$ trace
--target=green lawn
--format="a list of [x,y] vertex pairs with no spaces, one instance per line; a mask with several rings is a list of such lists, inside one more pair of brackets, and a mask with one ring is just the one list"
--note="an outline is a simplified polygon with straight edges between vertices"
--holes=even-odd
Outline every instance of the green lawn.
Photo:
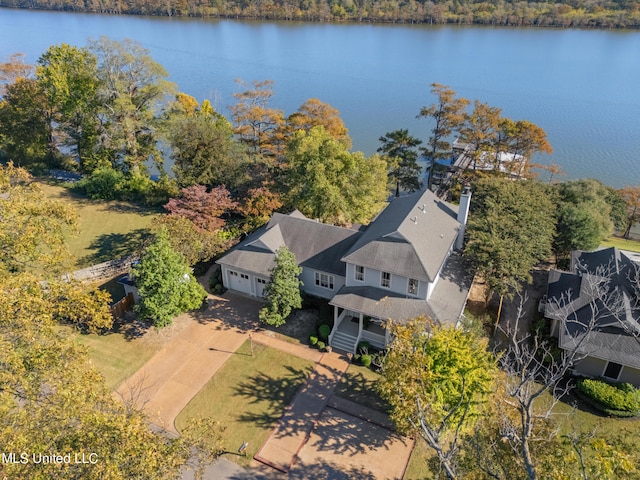
[[89,334],[84,336],[68,326],[64,326],[79,344],[86,346],[89,350],[89,355],[94,365],[104,376],[106,385],[110,390],[114,390],[125,380],[146,363],[160,347],[146,344],[139,340],[127,340],[124,335],[117,333],[102,335]]
[[[221,423],[226,429],[223,436],[228,458],[246,467],[284,412],[285,407],[291,402],[313,367],[313,363],[258,344],[254,344],[254,356],[250,356],[250,345],[246,341],[185,408],[176,419],[176,426],[180,431],[191,418],[213,418]],[[246,458],[235,453],[244,441],[249,442]]]
[[149,227],[152,221],[158,215],[158,210],[141,207],[124,202],[114,201],[91,200],[76,194],[61,186],[41,183],[40,187],[49,198],[59,200],[71,205],[79,216],[79,235],[68,238],[67,242],[70,250],[75,259],[76,268],[80,268],[99,263],[126,255],[137,250],[149,233]]
[[618,249],[631,251],[640,253],[640,241],[634,240],[629,240],[615,236],[610,236],[609,238],[601,243],[601,247],[617,247]]

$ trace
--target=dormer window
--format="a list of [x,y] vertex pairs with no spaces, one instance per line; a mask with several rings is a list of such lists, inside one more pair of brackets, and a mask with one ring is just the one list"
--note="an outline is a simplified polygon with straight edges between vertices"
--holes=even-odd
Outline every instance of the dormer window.
[[418,284],[419,284],[418,280],[409,278],[408,283],[408,291],[407,289],[408,294],[413,295],[417,295],[418,293]]
[[355,280],[358,281],[364,281],[364,267],[359,265],[356,265],[355,268]]
[[390,288],[391,282],[391,274],[388,272],[381,272],[381,284],[380,282],[381,287],[386,288]]

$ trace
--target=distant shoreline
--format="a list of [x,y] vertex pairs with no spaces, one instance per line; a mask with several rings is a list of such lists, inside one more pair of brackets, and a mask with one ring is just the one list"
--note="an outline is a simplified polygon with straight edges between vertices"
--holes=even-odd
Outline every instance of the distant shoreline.
[[598,29],[640,29],[640,11],[622,7],[611,9],[611,2],[596,0],[587,7],[582,6],[574,7],[566,0],[561,0],[554,3],[524,2],[512,3],[495,1],[478,3],[471,0],[461,0],[455,3],[407,2],[396,0],[365,0],[361,2],[342,0],[331,2],[320,0],[310,3],[303,0],[294,0],[279,2],[269,0],[244,2],[237,0],[214,2],[207,0],[193,0],[184,2],[173,0],[160,4],[146,0],[133,0],[126,4],[113,0],[94,1],[88,0],[81,6],[73,0],[0,0],[0,7],[73,13],[92,13],[112,15],[124,15],[269,21],[289,21],[319,23],[327,23],[447,25],[469,25],[518,28],[525,27]]

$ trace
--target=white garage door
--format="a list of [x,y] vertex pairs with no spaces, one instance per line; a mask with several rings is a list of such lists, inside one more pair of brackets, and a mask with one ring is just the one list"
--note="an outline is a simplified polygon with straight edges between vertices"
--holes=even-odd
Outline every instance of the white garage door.
[[228,284],[228,288],[234,290],[249,294],[251,294],[251,285],[249,279],[249,275],[231,270],[228,270],[228,277],[229,281]]
[[259,297],[263,297],[263,291],[265,286],[267,282],[267,280],[259,278],[256,278],[256,296]]

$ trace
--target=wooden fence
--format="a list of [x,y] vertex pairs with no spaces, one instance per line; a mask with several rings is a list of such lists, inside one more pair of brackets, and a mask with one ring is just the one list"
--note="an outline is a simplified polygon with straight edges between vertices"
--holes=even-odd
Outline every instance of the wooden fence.
[[126,311],[130,311],[135,303],[134,298],[132,293],[130,292],[127,296],[123,298],[111,307],[111,313],[116,320],[122,317]]
[[138,260],[139,256],[129,256],[105,262],[63,275],[63,279],[68,281],[75,280],[86,282],[96,282],[104,280],[108,280],[124,273],[128,273],[130,268],[131,264]]

